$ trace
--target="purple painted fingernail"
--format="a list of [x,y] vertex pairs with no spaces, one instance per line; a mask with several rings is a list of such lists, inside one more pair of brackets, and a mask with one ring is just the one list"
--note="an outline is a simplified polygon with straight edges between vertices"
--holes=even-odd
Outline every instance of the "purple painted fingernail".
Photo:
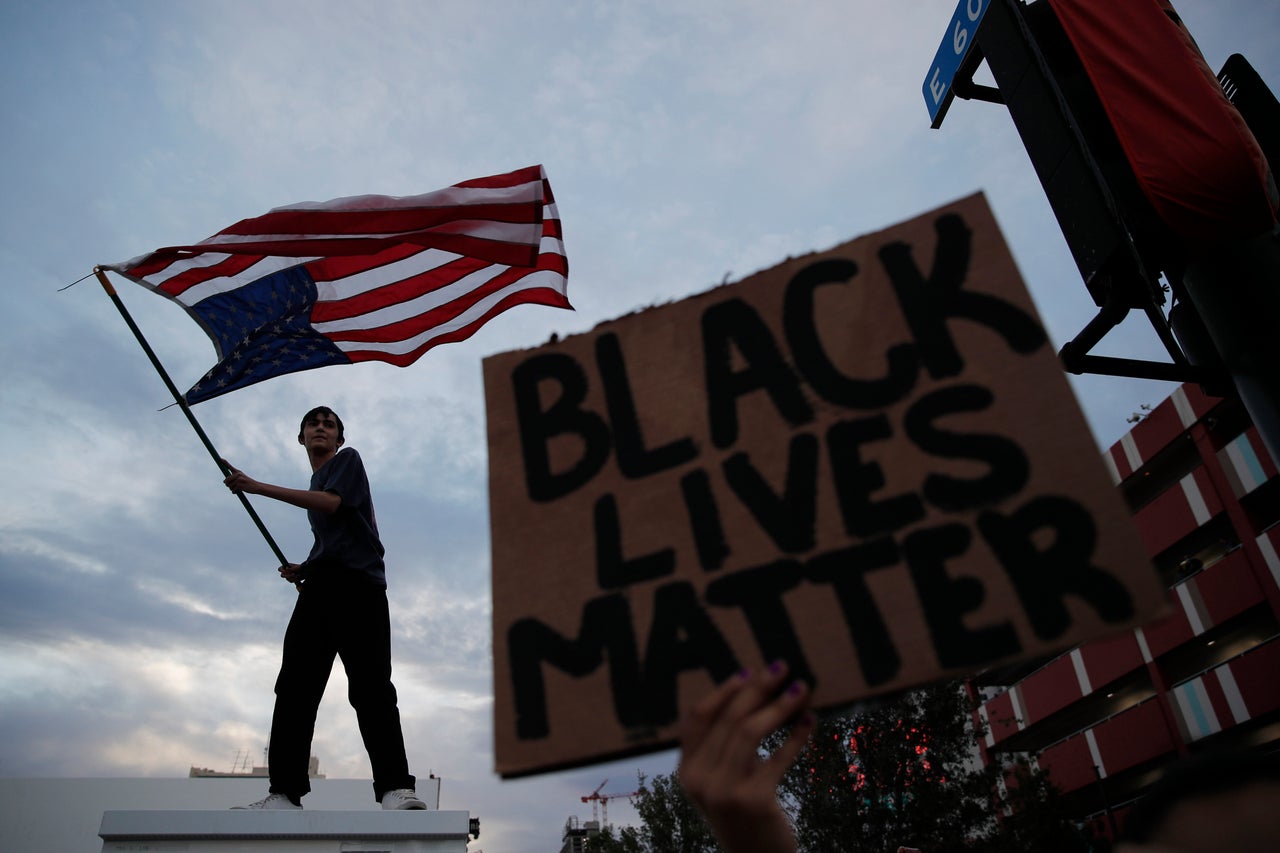
[[769,664],[769,672],[775,675],[781,673],[784,667],[784,661],[779,660]]
[[804,683],[800,680],[795,680],[787,688],[786,692],[793,696],[798,695],[804,690]]
[[736,678],[741,681],[748,680],[751,676],[751,671],[747,668],[743,668],[736,674]]

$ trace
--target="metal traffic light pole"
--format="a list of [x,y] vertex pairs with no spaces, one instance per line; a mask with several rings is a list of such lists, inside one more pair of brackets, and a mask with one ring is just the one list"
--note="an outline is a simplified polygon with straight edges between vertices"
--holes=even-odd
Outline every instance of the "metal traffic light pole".
[[1192,260],[1182,276],[1182,288],[1199,316],[1248,413],[1273,459],[1280,460],[1280,239],[1274,233],[1243,241],[1222,245]]
[[[1051,0],[960,0],[925,82],[924,95],[934,127],[939,127],[954,97],[1005,104],[1021,137],[1085,283],[1100,313],[1059,353],[1065,369],[1073,373],[1095,373],[1197,383],[1210,395],[1223,396],[1234,388],[1273,458],[1280,461],[1280,235],[1275,228],[1262,235],[1254,220],[1247,233],[1200,242],[1183,239],[1162,220],[1145,196],[1075,50],[1062,28]],[[1275,176],[1280,169],[1280,103],[1242,57],[1232,56],[1217,81],[1197,79],[1199,95],[1221,87],[1255,137]],[[1151,362],[1091,355],[1090,350],[1133,309],[1145,311],[1172,362]],[[972,76],[984,59],[997,87],[974,86]],[[1162,271],[1176,300],[1166,315],[1159,278]],[[1184,131],[1174,110],[1168,131],[1172,139]],[[1195,47],[1182,61],[1203,61]],[[1275,183],[1270,188],[1274,223]],[[1152,32],[1133,33],[1146,40]]]

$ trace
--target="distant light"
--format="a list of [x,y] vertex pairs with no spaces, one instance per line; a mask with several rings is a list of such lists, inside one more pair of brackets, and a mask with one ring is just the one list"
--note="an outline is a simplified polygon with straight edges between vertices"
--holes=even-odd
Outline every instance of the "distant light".
[[1216,640],[1209,640],[1207,643],[1208,646],[1213,646],[1216,642]]
[[1115,694],[1113,693],[1115,692],[1111,692],[1107,694],[1107,698],[1113,698]]

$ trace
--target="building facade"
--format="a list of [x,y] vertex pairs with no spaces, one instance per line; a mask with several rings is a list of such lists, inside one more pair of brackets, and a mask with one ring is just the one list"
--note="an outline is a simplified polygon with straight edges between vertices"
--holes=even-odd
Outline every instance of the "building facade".
[[600,834],[600,823],[594,820],[580,823],[577,817],[571,815],[566,821],[564,828],[560,853],[584,853],[591,847],[591,840]]
[[1209,749],[1280,750],[1280,482],[1276,467],[1239,401],[1204,396],[1194,385],[1185,385],[1151,410],[1103,457],[1128,505],[1151,560],[1168,587],[1169,610],[1164,616],[1136,630],[1091,642],[1056,656],[984,673],[970,683],[980,704],[975,714],[985,734],[979,747],[985,761],[1005,762],[1028,756],[1062,793],[1072,814],[1091,822],[1096,832],[1111,837],[1123,824],[1126,811],[1174,760]]

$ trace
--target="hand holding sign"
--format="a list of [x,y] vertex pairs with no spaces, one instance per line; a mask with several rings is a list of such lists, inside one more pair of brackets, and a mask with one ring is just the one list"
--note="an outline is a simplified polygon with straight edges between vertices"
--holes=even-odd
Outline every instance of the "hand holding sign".
[[[780,661],[756,675],[743,671],[698,703],[685,722],[681,737],[682,754],[677,779],[692,801],[701,810],[726,853],[795,853],[796,842],[791,825],[777,800],[777,787],[787,770],[803,750],[815,721],[806,711],[809,697],[807,686],[799,680],[786,684],[787,666]],[[762,759],[758,750],[763,737],[794,720],[789,736],[773,754]]]

